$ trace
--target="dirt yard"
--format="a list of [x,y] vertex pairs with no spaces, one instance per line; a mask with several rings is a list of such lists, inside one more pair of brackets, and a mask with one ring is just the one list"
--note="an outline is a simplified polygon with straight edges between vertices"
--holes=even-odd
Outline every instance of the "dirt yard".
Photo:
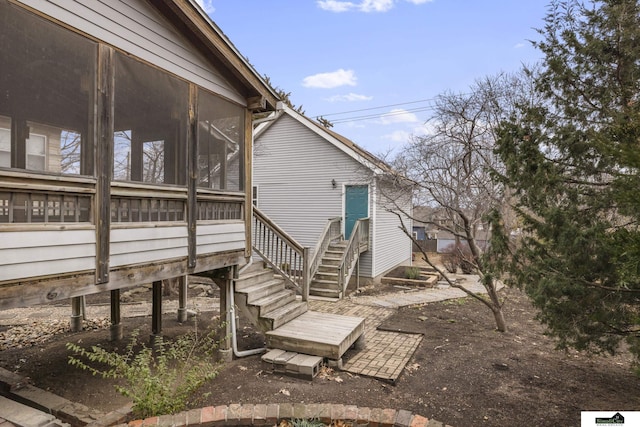
[[[279,403],[288,402],[356,404],[360,406],[405,409],[456,427],[475,426],[539,426],[580,425],[580,410],[640,410],[640,380],[632,371],[630,355],[624,354],[614,357],[590,357],[580,353],[555,351],[553,342],[543,335],[543,329],[534,319],[534,311],[524,296],[516,290],[502,290],[508,301],[504,312],[510,329],[507,333],[495,333],[490,312],[479,303],[469,298],[402,309],[380,326],[386,329],[423,335],[423,340],[404,372],[395,384],[326,369],[311,382],[262,372],[259,355],[237,360],[225,365],[220,375],[202,391],[211,393],[200,406],[237,403]],[[112,383],[68,365],[65,344],[70,341],[86,346],[99,343],[107,348],[113,348],[107,329],[101,329],[75,333],[58,333],[45,343],[26,348],[0,350],[0,366],[30,378],[33,384],[69,399],[106,412],[120,407],[128,401],[114,391]],[[240,335],[240,348],[262,346],[262,335],[245,326]],[[164,334],[171,337],[193,327],[193,319],[184,325],[178,324],[173,316],[166,316],[163,326]],[[126,318],[125,331],[140,328],[142,336],[150,333],[150,318]],[[198,323],[202,329],[218,321],[210,313],[203,313]]]

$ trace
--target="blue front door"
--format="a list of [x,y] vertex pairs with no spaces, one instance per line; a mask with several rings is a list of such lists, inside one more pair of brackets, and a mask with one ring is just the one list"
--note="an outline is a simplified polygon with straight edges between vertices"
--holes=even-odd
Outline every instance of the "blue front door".
[[348,240],[355,224],[358,219],[369,217],[368,210],[368,185],[359,185],[349,186],[349,185],[345,187],[345,239]]

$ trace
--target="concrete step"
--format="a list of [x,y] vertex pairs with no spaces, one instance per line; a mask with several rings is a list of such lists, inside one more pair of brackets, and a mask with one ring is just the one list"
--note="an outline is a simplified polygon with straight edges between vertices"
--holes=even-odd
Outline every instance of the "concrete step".
[[263,369],[268,372],[284,374],[304,379],[311,380],[319,373],[323,358],[318,356],[314,356],[276,349],[272,349],[261,357]]
[[0,395],[0,418],[2,418],[13,425],[23,427],[69,427],[70,425],[61,421],[54,416],[14,401]]
[[263,315],[260,320],[266,328],[266,330],[272,330],[282,326],[294,319],[307,312],[308,310],[308,303],[306,302],[296,300],[296,301],[289,303]]
[[258,307],[259,317],[265,317],[269,313],[275,310],[292,302],[296,302],[296,295],[294,291],[286,289],[280,291],[259,299],[249,304]]
[[254,302],[285,289],[285,285],[283,280],[279,279],[275,279],[271,278],[273,279],[267,281],[255,284],[249,286],[235,291],[237,292],[246,294],[246,302],[249,304],[253,304]]

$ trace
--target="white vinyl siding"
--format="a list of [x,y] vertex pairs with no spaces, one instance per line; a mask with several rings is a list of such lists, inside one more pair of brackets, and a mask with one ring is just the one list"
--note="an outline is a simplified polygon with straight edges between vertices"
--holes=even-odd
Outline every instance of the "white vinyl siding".
[[170,72],[246,106],[246,101],[201,54],[193,49],[192,45],[173,28],[171,24],[143,0],[17,0],[87,34]]
[[[404,232],[399,229],[401,225],[397,215],[389,210],[390,209],[397,211],[395,204],[399,204],[402,209],[407,212],[411,212],[411,197],[406,197],[402,199],[396,194],[392,194],[393,201],[386,198],[383,190],[378,189],[376,212],[376,225],[375,246],[376,266],[375,264],[374,278],[401,264],[409,263],[412,256],[411,240]],[[409,218],[403,216],[403,221],[408,230],[412,230],[412,225]]]
[[18,231],[14,232],[8,231],[3,232],[0,241],[0,281],[68,273],[91,270],[95,270],[95,229],[82,229]]
[[[304,246],[314,248],[321,233],[330,218],[343,217],[344,185],[355,185],[370,184],[371,172],[333,145],[288,115],[284,115],[263,133],[256,142],[256,153],[254,159],[254,184],[260,187],[259,209],[264,212],[283,229]],[[371,254],[366,252],[361,260],[360,272],[365,276],[371,276]],[[332,185],[332,180],[336,180],[336,189]]]
[[156,262],[161,260],[187,257],[188,251],[188,234],[186,226],[162,226],[160,227],[121,228],[111,229],[110,248],[110,268],[118,267],[135,264]]
[[245,249],[245,226],[243,222],[235,223],[205,224],[198,224],[197,229],[197,254],[199,255]]

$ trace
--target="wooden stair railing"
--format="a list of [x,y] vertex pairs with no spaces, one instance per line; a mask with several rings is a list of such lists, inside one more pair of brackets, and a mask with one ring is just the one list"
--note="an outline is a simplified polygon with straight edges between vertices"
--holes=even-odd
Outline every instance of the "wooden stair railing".
[[366,252],[369,248],[369,218],[363,218],[357,220],[355,224],[350,237],[345,248],[338,270],[338,281],[344,295],[354,269],[361,253]]
[[342,237],[341,226],[341,218],[339,217],[329,219],[325,227],[313,252],[312,257],[309,263],[309,278],[312,279],[317,272],[321,263],[323,255],[327,250],[332,241]]
[[[333,218],[329,220],[324,229],[311,257],[309,247],[304,247],[289,235],[257,208],[253,207],[253,216],[252,245],[253,249],[277,274],[281,275],[286,282],[294,287],[302,296],[303,301],[308,301],[310,282],[318,270],[324,254],[330,246],[331,242],[341,237],[341,218]],[[369,249],[369,218],[363,218],[356,221],[338,268],[338,285],[344,294],[360,255]]]
[[253,224],[252,243],[253,248],[275,272],[281,275],[287,283],[293,285],[302,296],[303,301],[308,301],[310,279],[309,272],[309,248],[302,246],[258,209],[254,206],[252,220]]

